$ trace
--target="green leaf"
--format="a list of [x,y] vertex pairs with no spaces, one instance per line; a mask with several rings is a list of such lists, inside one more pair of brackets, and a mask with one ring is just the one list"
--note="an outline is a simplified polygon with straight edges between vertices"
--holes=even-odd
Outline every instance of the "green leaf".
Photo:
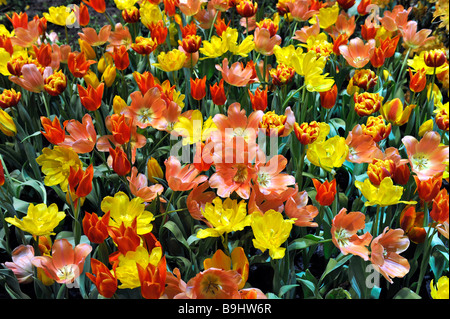
[[290,250],[295,250],[304,249],[313,245],[316,245],[321,240],[317,238],[306,238],[306,235],[305,237],[297,239],[292,242],[291,243],[288,248]]
[[325,299],[352,299],[350,293],[346,290],[341,287],[330,290],[327,294],[326,293]]
[[296,284],[292,284],[288,285],[285,285],[280,288],[278,296],[281,297],[289,291],[294,288],[298,287],[300,285]]
[[336,269],[337,269],[346,263],[353,255],[349,254],[338,261],[336,259],[330,258],[330,259],[319,281],[320,284],[326,276],[331,272]]
[[404,287],[392,298],[395,299],[422,299],[421,297],[406,287]]

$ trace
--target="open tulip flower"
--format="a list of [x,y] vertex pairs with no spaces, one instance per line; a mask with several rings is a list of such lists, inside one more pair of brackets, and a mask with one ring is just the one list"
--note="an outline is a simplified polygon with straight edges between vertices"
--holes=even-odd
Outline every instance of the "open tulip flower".
[[[151,311],[169,317],[219,316],[219,308],[229,314],[280,313],[269,303],[231,303],[220,308],[194,304],[190,299],[317,299],[319,304],[335,299],[448,299],[449,245],[449,81],[448,0],[393,1],[387,0],[81,0],[70,5],[60,3],[42,7],[42,1],[0,0],[0,11],[6,14],[0,25],[0,299],[78,299],[82,308],[86,299],[182,299],[179,305],[153,303]],[[306,309],[295,307],[296,315],[304,317]],[[316,315],[324,316],[320,304]]]

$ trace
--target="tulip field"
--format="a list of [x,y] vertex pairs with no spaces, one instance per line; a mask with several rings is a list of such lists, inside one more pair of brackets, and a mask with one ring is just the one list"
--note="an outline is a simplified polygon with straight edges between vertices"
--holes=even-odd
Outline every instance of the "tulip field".
[[[449,299],[449,0],[136,0],[22,1],[0,0],[0,299],[258,299],[262,300],[297,299]],[[208,317],[213,308],[195,308],[186,301],[176,312],[186,314],[202,310]],[[255,304],[246,313],[270,311],[269,304]]]

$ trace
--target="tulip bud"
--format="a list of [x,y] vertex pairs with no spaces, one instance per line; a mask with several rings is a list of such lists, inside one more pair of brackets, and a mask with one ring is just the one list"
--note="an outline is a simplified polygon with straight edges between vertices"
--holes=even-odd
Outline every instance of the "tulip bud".
[[374,113],[379,111],[381,107],[381,104],[384,98],[377,93],[370,93],[366,92],[361,94],[355,93],[353,98],[355,103],[354,108],[357,114],[362,117],[365,116],[369,116]]
[[108,65],[102,75],[102,79],[107,87],[111,87],[113,84],[116,78],[117,73],[116,71],[116,67],[113,65]]
[[201,79],[194,79],[190,78],[191,95],[194,99],[199,101],[203,99],[206,95],[206,76],[205,76]]
[[426,121],[419,127],[419,131],[418,133],[419,137],[422,137],[425,133],[433,130],[433,128],[434,124],[432,119],[430,119]]
[[315,198],[318,203],[322,206],[328,206],[332,204],[335,199],[336,191],[337,193],[336,186],[336,181],[334,178],[331,182],[331,183],[327,180],[323,183],[322,183],[316,179],[312,179],[315,188],[317,193]]
[[432,67],[436,68],[442,66],[447,60],[446,56],[444,51],[439,49],[429,51],[425,51],[424,55],[424,59],[425,63],[428,67]]
[[8,113],[1,109],[0,110],[0,131],[1,131],[6,135],[11,137],[16,135],[17,133],[17,129],[13,119]]
[[401,165],[397,166],[395,171],[394,178],[394,182],[397,184],[401,185],[405,185],[408,183],[411,173],[411,172],[408,165],[404,164],[406,165]]
[[116,46],[114,49],[113,57],[116,68],[120,70],[125,70],[129,65],[130,64],[128,52],[126,46],[123,45],[118,48]]
[[449,131],[449,114],[447,110],[445,109],[440,109],[436,115],[435,120],[438,127],[440,129],[447,132]]
[[384,139],[388,137],[390,133],[392,128],[391,123],[386,124],[386,123],[382,116],[381,115],[377,117],[371,116],[368,117],[366,124],[362,124],[361,127],[363,131],[363,133],[372,136],[375,142],[379,142]]
[[157,160],[152,157],[148,160],[147,165],[147,177],[149,181],[155,184],[159,182],[153,177],[159,178],[161,178],[160,179],[164,177],[164,174],[161,167],[157,161]]
[[112,158],[112,167],[114,171],[115,172],[120,176],[124,176],[128,174],[131,170],[131,165],[124,151],[119,147],[113,150],[110,146],[109,151]]
[[137,36],[135,40],[135,43],[131,44],[131,48],[136,52],[141,55],[148,55],[156,49],[158,45],[158,43],[151,38],[146,38],[141,36]]
[[126,102],[118,95],[116,95],[113,100],[113,109],[115,114],[119,114],[123,111],[122,110],[126,108],[127,106]]
[[375,48],[374,52],[370,60],[372,65],[374,68],[378,68],[382,66],[383,65],[385,61],[384,50],[381,48]]
[[328,91],[323,92],[319,92],[320,96],[320,102],[322,107],[326,109],[332,109],[335,105],[337,98],[337,93],[338,93],[336,84],[334,84],[332,88]]
[[431,218],[438,223],[443,223],[447,221],[448,223],[449,215],[449,198],[448,191],[444,188],[440,190],[433,200],[433,207],[430,213]]
[[123,18],[126,23],[135,23],[139,22],[140,16],[140,12],[138,8],[134,6],[132,8],[124,9],[121,13]]
[[222,78],[219,83],[219,86],[216,82],[213,86],[210,86],[210,90],[213,103],[216,105],[223,105],[226,103],[227,99],[225,95],[224,84],[223,85],[224,81]]
[[353,80],[353,84],[366,91],[375,86],[378,80],[378,76],[372,70],[366,69],[359,69],[355,71],[355,73],[352,78]]
[[41,131],[42,135],[52,144],[57,145],[65,140],[65,129],[61,127],[59,119],[55,117],[52,122],[51,120],[47,118],[42,116],[40,119],[43,127],[45,131]]
[[285,125],[287,117],[284,115],[278,115],[276,114],[272,111],[268,111],[268,112],[264,114],[259,124],[259,128],[263,130],[267,136],[273,135],[278,136],[282,135],[285,128]]
[[287,66],[283,63],[279,63],[276,68],[270,69],[269,73],[272,78],[272,83],[277,86],[281,86],[286,84],[290,82],[294,77],[296,73],[294,68]]
[[409,70],[410,80],[410,90],[413,92],[417,93],[422,91],[425,89],[427,80],[426,79],[426,72],[425,68],[423,68],[413,75],[413,74],[410,68]]
[[253,16],[256,14],[258,6],[258,4],[257,2],[253,2],[249,0],[242,0],[236,5],[236,9],[239,15],[241,15],[243,17],[248,18]]
[[262,90],[258,87],[253,95],[249,88],[248,92],[250,97],[251,104],[254,111],[258,110],[265,111],[267,107],[268,102],[267,99],[268,87],[267,87],[263,90]]

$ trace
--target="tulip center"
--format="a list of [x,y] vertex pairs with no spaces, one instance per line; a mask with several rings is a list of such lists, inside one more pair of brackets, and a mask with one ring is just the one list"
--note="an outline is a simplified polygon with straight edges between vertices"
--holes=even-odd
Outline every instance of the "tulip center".
[[270,184],[270,175],[266,173],[259,173],[258,176],[258,184],[263,187],[268,187]]
[[151,122],[151,121],[153,114],[152,110],[147,108],[143,108],[139,110],[139,116],[140,122],[144,123],[148,123]]
[[66,265],[61,268],[57,269],[57,275],[60,280],[66,282],[73,282],[73,281],[77,276],[78,268],[76,265],[72,264],[68,265]]
[[335,237],[339,246],[344,247],[345,247],[349,244],[350,240],[351,234],[348,233],[347,230],[343,229],[340,229],[335,232]]
[[212,296],[216,295],[218,291],[222,289],[218,278],[214,276],[206,276],[206,277],[203,283],[203,287],[202,292],[206,295]]
[[242,183],[246,181],[248,176],[247,166],[242,164],[238,164],[236,168],[236,172],[233,179],[235,182]]
[[419,154],[421,153],[414,155],[411,160],[414,169],[419,171],[422,170],[426,169],[428,166],[428,157],[423,154]]

